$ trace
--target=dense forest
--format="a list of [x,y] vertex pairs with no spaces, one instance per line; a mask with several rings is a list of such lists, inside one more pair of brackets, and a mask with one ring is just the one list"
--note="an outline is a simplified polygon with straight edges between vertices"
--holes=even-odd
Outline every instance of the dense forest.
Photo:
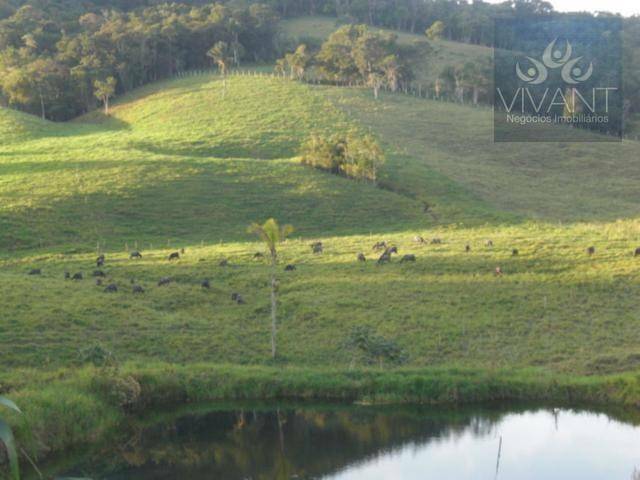
[[[117,90],[121,92],[172,75],[181,70],[211,67],[215,61],[208,53],[216,45],[223,43],[233,52],[236,63],[246,58],[254,62],[274,58],[274,39],[278,17],[270,7],[258,4],[242,8],[233,8],[217,3],[204,6],[191,6],[183,4],[166,4],[146,7],[133,11],[113,9],[103,10],[101,4],[79,9],[76,2],[53,2],[29,2],[0,23],[0,85],[4,102],[48,119],[61,120],[68,119],[92,109],[98,100],[103,101]],[[112,6],[122,2],[101,2]],[[0,11],[11,11],[6,4]]]
[[[501,41],[494,36],[494,20],[502,18],[526,19],[543,16],[571,16],[554,12],[551,3],[541,0],[509,0],[499,4],[490,4],[480,0],[265,0],[258,1],[234,0],[213,3],[202,0],[183,0],[169,4],[158,0],[0,0],[0,103],[54,120],[66,120],[106,103],[113,93],[125,91],[183,70],[220,66],[220,56],[229,56],[236,65],[242,61],[274,61],[293,47],[278,36],[278,18],[319,13],[336,17],[338,23],[361,23],[413,32],[446,39],[490,46]],[[624,64],[626,109],[628,113],[640,111],[640,18],[634,17],[624,21]],[[574,15],[587,18],[592,15],[584,13]]]

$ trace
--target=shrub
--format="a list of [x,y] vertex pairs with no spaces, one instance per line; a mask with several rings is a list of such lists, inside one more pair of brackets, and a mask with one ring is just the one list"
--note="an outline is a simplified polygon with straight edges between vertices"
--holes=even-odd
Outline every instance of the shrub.
[[141,398],[141,385],[132,375],[120,375],[116,372],[108,371],[103,371],[92,379],[92,388],[99,393],[100,397],[105,399],[109,403],[117,406],[126,410],[132,410],[139,402]]
[[376,182],[379,168],[384,164],[384,154],[376,139],[369,135],[359,136],[349,134],[345,136],[337,135],[326,137],[314,134],[308,141],[303,144],[301,151],[302,163],[335,174],[357,179]]
[[90,363],[97,367],[105,368],[106,367],[115,367],[117,363],[113,353],[99,344],[88,346],[80,349],[78,353],[78,359],[81,364]]
[[345,341],[345,348],[353,352],[354,355],[353,362],[359,361],[369,364],[376,364],[382,367],[385,361],[393,365],[400,365],[406,363],[408,358],[403,349],[393,340],[385,338],[377,334],[372,327],[366,326],[355,326]]

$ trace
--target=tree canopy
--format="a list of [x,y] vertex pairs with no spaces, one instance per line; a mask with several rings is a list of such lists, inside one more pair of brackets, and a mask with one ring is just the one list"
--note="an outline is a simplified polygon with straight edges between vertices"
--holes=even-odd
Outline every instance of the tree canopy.
[[65,120],[92,109],[98,100],[105,104],[105,95],[98,93],[98,86],[108,78],[115,79],[114,91],[125,92],[146,83],[170,76],[187,69],[211,68],[211,60],[206,54],[226,44],[224,58],[217,56],[213,59],[218,66],[223,59],[226,68],[241,61],[241,57],[254,61],[273,59],[275,55],[275,39],[278,17],[271,7],[258,3],[243,7],[234,7],[220,3],[199,6],[177,3],[147,6],[145,1],[97,1],[85,4],[68,0],[41,0],[37,2],[10,2],[0,0],[0,28],[0,102],[52,120]]

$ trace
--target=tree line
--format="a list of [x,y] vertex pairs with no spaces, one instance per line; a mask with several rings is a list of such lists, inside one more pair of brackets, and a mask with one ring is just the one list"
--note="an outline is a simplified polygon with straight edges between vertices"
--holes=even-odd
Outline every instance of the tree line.
[[[272,60],[275,56],[278,15],[270,6],[257,3],[244,7],[233,7],[220,3],[198,6],[183,4],[165,4],[126,11],[114,9],[78,8],[78,1],[69,12],[55,8],[65,4],[41,0],[42,6],[28,4],[17,8],[6,18],[0,21],[0,103],[53,120],[66,120],[95,108],[96,104],[107,104],[114,91],[125,92],[149,82],[168,77],[182,70],[210,67],[218,62],[217,52],[226,51],[236,66],[243,60],[256,61]],[[0,0],[0,12],[7,12],[7,0]],[[119,2],[97,2],[112,6]]]
[[276,72],[283,74],[288,74],[291,78],[301,80],[306,77],[316,80],[323,80],[345,84],[353,83],[366,85],[372,89],[376,98],[381,88],[385,87],[396,92],[400,87],[409,83],[414,75],[412,65],[419,61],[418,57],[425,56],[430,52],[428,44],[400,45],[395,34],[371,29],[365,24],[356,25],[350,24],[338,28],[318,49],[303,44],[299,45],[295,51],[288,53],[276,62]]
[[[169,4],[155,0],[0,0],[0,105],[10,106],[54,120],[65,120],[86,112],[99,105],[107,107],[111,96],[188,69],[201,69],[216,66],[223,72],[242,61],[272,61],[286,48],[287,41],[279,37],[277,29],[279,16],[322,14],[335,16],[339,23],[372,25],[426,34],[424,44],[407,47],[397,44],[392,38],[382,39],[358,32],[358,26],[335,34],[334,50],[326,48],[319,55],[338,65],[336,69],[326,65],[323,74],[368,84],[376,91],[381,87],[394,89],[410,81],[411,73],[405,66],[428,52],[428,40],[446,39],[490,46],[507,46],[508,39],[495,37],[494,21],[501,18],[528,19],[541,16],[571,18],[570,14],[555,13],[550,3],[543,0],[508,0],[498,4],[490,4],[483,0],[464,1],[442,0],[285,0],[231,1],[183,0]],[[441,71],[437,83],[429,86],[435,95],[477,103],[487,89],[487,65],[483,62],[474,62]],[[624,52],[625,114],[640,113],[640,17],[624,19]],[[361,65],[350,65],[345,69],[332,60],[345,46],[354,36],[362,39],[356,49],[384,51],[383,61],[363,75]],[[278,68],[300,78],[308,67],[307,60],[317,55],[310,41],[280,62]],[[376,45],[369,49],[369,39]],[[577,17],[592,17],[586,13]]]
[[[264,0],[284,17],[291,16],[321,14],[335,17],[339,23],[360,23],[426,35],[431,40],[442,39],[501,48],[510,49],[510,39],[496,34],[495,20],[505,19],[526,21],[534,18],[591,19],[597,15],[589,13],[565,13],[555,12],[551,3],[545,0],[506,0],[500,3],[489,3],[483,0]],[[624,109],[625,117],[640,111],[640,17],[623,18]],[[475,104],[489,87],[485,80],[487,69],[486,62],[482,61],[475,65],[463,65],[440,72],[438,84],[434,85],[435,95],[458,99],[465,95]],[[616,16],[605,12],[599,12],[596,17],[603,18]],[[479,81],[473,82],[468,80],[475,77]]]

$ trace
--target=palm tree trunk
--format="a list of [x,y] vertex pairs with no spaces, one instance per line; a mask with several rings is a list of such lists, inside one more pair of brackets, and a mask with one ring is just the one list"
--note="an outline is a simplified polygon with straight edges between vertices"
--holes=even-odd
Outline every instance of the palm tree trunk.
[[275,359],[276,355],[276,345],[277,323],[277,309],[276,286],[276,282],[275,273],[272,273],[271,280],[271,342],[272,358]]
[[276,278],[277,258],[277,254],[274,247],[271,252],[271,265],[272,269],[271,276],[271,342],[272,358],[275,359],[277,351],[276,339],[277,331],[277,283]]

